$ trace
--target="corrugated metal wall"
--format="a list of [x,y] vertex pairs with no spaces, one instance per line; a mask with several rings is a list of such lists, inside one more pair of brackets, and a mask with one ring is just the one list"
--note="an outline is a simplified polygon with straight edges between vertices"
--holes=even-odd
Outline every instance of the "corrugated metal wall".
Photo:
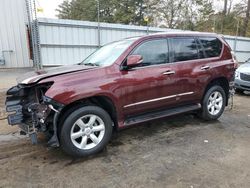
[[[88,56],[93,51],[98,48],[98,23],[94,22],[81,21],[71,20],[63,20],[53,19],[39,18],[39,28],[41,47],[41,57],[43,65],[48,66],[73,64],[79,62]],[[148,33],[151,33],[167,31],[172,31],[174,30],[167,29],[148,27],[116,24],[100,23],[100,45],[127,37],[144,35]],[[236,55],[239,61],[243,62],[250,57],[250,38],[238,37],[236,45]],[[234,49],[235,41],[235,37],[231,36],[225,36],[226,40],[230,45],[232,49]]]
[[29,58],[29,52],[27,34],[26,29],[27,17],[25,0],[0,0],[0,68],[27,67],[31,67],[32,63]]
[[228,43],[235,52],[237,58],[239,62],[244,62],[248,59],[250,58],[250,38],[242,37],[226,36],[225,37],[225,38]]
[[[98,24],[95,22],[68,20],[39,18],[39,28],[41,51],[41,57],[43,65],[48,66],[73,64],[81,61],[85,58],[92,52],[98,48]],[[115,24],[100,23],[100,45],[127,37],[144,35],[148,33],[153,33],[161,31],[167,31],[166,29],[156,28],[150,28],[139,26],[135,26]]]

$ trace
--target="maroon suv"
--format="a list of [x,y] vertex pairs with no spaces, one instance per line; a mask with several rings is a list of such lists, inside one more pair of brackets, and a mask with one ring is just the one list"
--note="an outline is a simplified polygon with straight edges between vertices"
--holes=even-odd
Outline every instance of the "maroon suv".
[[235,67],[235,62],[230,48],[223,38],[215,34],[192,32],[178,32],[172,33],[155,34],[141,37],[130,38],[107,44],[96,51],[79,64],[30,73],[18,79],[18,84],[7,91],[6,108],[8,112],[14,112],[7,117],[10,125],[18,124],[21,128],[23,133],[29,134],[33,142],[37,142],[36,132],[45,132],[49,137],[48,145],[56,147],[61,146],[64,151],[73,156],[84,156],[96,153],[104,148],[110,139],[114,129],[118,129],[155,119],[192,111],[198,113],[204,120],[214,120],[220,117],[227,105]]

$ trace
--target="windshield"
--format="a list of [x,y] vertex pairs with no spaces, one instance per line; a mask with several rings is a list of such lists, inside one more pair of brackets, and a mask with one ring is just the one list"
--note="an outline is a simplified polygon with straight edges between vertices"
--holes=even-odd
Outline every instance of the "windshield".
[[130,38],[132,39],[128,39],[111,43],[105,45],[97,50],[85,59],[81,64],[87,65],[98,66],[108,66],[114,63],[121,54],[137,39],[134,38]]

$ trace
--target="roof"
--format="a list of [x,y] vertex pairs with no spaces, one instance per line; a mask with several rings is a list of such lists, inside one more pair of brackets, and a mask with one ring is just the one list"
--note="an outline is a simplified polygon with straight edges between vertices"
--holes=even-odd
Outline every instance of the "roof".
[[134,40],[132,39],[136,40],[139,39],[152,38],[154,36],[221,36],[216,33],[208,32],[189,31],[168,31],[166,32],[157,32],[152,34],[137,36],[129,37],[121,40]]
[[210,32],[206,32],[190,31],[170,31],[168,32],[159,32],[151,34],[148,36],[161,35],[213,35],[213,36],[218,34]]

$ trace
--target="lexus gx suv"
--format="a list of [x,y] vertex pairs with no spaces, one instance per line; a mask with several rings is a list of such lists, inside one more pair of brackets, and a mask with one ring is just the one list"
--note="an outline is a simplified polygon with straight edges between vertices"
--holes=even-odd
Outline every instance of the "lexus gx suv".
[[216,120],[221,116],[228,101],[230,90],[233,86],[233,80],[236,64],[229,46],[222,37],[216,34],[193,32],[177,32],[173,33],[163,33],[125,39],[107,44],[97,50],[79,64],[28,73],[17,79],[18,84],[7,91],[6,108],[7,112],[11,112],[8,117],[8,124],[13,125],[19,125],[22,131],[30,136],[33,143],[37,142],[37,132],[43,132],[49,137],[48,146],[60,147],[68,154],[79,157],[87,156],[99,152],[106,146],[110,139],[113,131],[156,119],[189,112],[196,113],[205,120]]

